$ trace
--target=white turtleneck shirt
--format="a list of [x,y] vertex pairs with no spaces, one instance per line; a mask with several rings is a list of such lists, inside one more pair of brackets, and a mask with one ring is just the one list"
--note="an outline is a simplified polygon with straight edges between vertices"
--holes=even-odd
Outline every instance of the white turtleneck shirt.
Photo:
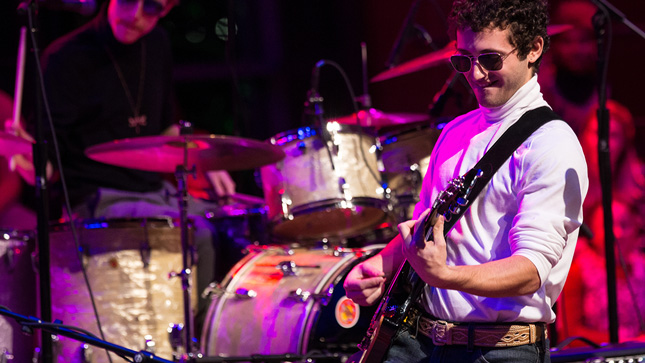
[[[464,215],[447,234],[447,264],[452,265],[475,265],[516,255],[524,256],[534,264],[541,280],[539,290],[529,295],[500,298],[481,297],[459,291],[426,287],[424,299],[427,311],[437,318],[455,322],[554,322],[555,316],[552,307],[561,291],[570,267],[582,219],[582,204],[588,188],[587,167],[579,141],[569,126],[563,120],[555,120],[544,125],[531,135],[498,170]],[[464,174],[475,165],[499,137],[527,111],[547,105],[542,96],[536,75],[503,105],[495,108],[480,107],[448,123],[435,144],[420,195],[420,202],[415,206],[414,219],[431,206],[439,193],[447,187],[450,180]]]

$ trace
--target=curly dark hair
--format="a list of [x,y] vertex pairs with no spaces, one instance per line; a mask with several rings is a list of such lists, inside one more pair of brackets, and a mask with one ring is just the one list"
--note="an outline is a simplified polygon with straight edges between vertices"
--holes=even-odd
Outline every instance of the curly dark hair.
[[[450,26],[449,30],[452,39],[456,39],[456,33],[458,29],[470,29],[476,33],[489,28],[510,29],[509,43],[517,48],[518,59],[524,60],[531,49],[534,39],[540,35],[544,40],[543,53],[548,49],[550,42],[547,32],[548,18],[547,0],[454,0],[449,20]],[[542,55],[532,65],[535,73],[539,68],[542,58]]]

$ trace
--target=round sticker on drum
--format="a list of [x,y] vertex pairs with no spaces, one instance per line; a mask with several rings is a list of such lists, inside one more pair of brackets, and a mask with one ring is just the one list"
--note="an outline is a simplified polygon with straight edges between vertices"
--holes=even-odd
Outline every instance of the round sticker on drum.
[[359,319],[360,315],[360,307],[355,303],[351,300],[345,296],[341,297],[336,305],[335,312],[335,316],[338,323],[341,327],[348,329],[354,327],[357,323]]

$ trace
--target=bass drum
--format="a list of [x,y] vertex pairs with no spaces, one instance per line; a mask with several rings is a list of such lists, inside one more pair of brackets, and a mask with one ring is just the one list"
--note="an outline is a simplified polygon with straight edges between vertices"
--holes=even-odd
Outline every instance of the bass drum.
[[[36,275],[32,261],[32,254],[35,249],[35,241],[34,232],[1,229],[0,234],[0,305],[18,314],[26,316],[37,316],[37,293],[38,289]],[[23,333],[20,325],[11,318],[0,316],[0,362],[30,362],[34,356],[36,334],[28,335]]]
[[342,286],[346,276],[353,266],[380,250],[384,245],[375,245],[361,249],[292,249],[275,246],[254,249],[230,271],[219,290],[214,290],[202,335],[203,352],[208,356],[232,357],[236,356],[297,354],[302,355],[315,353],[349,355],[358,351],[358,346],[365,334],[377,307],[360,307],[347,298]]

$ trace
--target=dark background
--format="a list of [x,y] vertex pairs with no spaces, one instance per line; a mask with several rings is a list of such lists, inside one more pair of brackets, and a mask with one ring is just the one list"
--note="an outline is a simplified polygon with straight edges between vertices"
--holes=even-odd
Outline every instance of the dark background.
[[[264,140],[276,134],[310,124],[312,120],[303,117],[303,103],[311,83],[311,69],[318,60],[325,59],[338,63],[346,73],[356,94],[361,96],[365,92],[360,42],[365,42],[367,53],[367,79],[387,69],[387,63],[399,64],[444,46],[448,41],[445,20],[450,8],[451,0],[396,1],[372,0],[281,1],[277,0],[183,0],[161,23],[171,36],[176,67],[174,73],[178,111],[177,119],[189,120],[205,132]],[[645,51],[645,41],[625,26],[614,21],[614,35],[609,68],[609,82],[612,86],[612,97],[627,106],[633,112],[641,131],[645,118],[644,86],[645,76],[642,67]],[[425,113],[451,72],[447,64],[370,85],[368,90],[375,108],[388,112]],[[13,95],[19,27],[27,21],[16,14],[17,0],[4,0],[0,6],[0,31],[3,37],[0,54],[0,88]],[[354,110],[351,97],[340,73],[334,67],[323,67],[321,71],[320,91],[326,116],[351,114]],[[48,9],[40,6],[37,16],[39,48],[43,49],[54,39],[77,27],[91,18],[72,11]],[[421,36],[413,35],[404,41],[394,62],[389,62],[398,34],[414,4],[418,5],[413,22],[425,30],[433,42],[429,43]],[[457,83],[457,96],[450,99],[441,116],[451,117],[469,110],[475,106],[464,83]],[[622,11],[641,29],[645,29],[645,5],[644,1],[612,0],[612,4]],[[241,193],[261,195],[251,171],[233,173]],[[217,35],[216,25],[222,19],[231,19],[237,26],[237,33],[227,41]],[[27,84],[24,105],[34,99],[33,88]],[[637,144],[641,149],[643,132],[639,132]],[[228,30],[225,21],[220,29]]]

